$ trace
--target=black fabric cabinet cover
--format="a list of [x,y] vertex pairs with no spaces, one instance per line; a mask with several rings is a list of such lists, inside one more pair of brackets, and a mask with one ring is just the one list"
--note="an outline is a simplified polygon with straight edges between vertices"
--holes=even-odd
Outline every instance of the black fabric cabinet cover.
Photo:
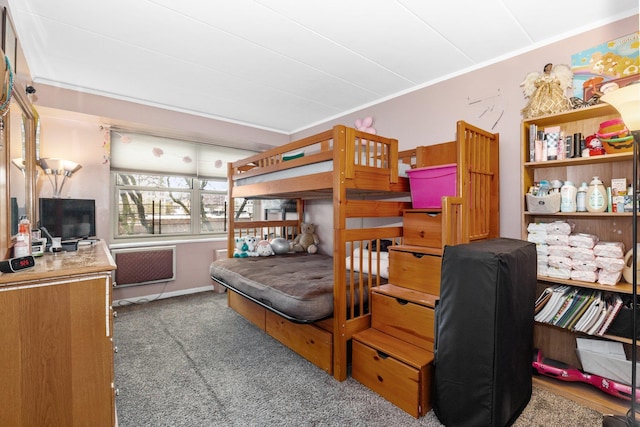
[[436,308],[436,334],[434,352],[434,368],[435,386],[434,410],[440,421],[447,426],[507,426],[514,422],[529,402],[532,390],[532,368],[534,309],[536,286],[536,252],[534,244],[520,240],[501,238],[467,244],[445,247],[442,264],[440,298]]

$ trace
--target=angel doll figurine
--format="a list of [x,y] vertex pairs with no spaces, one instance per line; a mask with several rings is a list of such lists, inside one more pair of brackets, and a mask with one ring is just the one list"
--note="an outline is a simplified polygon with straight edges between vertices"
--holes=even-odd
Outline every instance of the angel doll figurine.
[[525,97],[529,98],[528,104],[522,111],[524,119],[550,114],[554,114],[572,109],[571,108],[571,103],[567,95],[567,89],[571,87],[573,75],[569,66],[561,64],[554,66],[550,63],[545,65],[543,73],[535,72],[529,73],[521,84]]

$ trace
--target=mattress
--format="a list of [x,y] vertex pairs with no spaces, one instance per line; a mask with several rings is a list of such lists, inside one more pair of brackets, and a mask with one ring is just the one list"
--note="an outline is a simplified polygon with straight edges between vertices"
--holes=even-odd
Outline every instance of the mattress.
[[[269,173],[239,179],[236,181],[236,185],[244,185],[260,183],[289,178],[304,176],[319,173],[328,172],[333,170],[333,161],[329,160],[291,168]],[[411,170],[411,166],[402,162],[399,162],[398,169],[398,176],[403,177],[408,177],[407,170]]]
[[376,251],[371,252],[366,249],[361,250],[356,248],[351,256],[346,257],[346,268],[357,272],[361,271],[368,274],[369,272],[369,267],[371,267],[371,274],[378,275],[378,265],[380,270],[379,275],[383,278],[388,279],[389,275],[389,254],[387,251],[375,252]]
[[300,253],[265,257],[235,258],[227,258],[214,261],[210,267],[211,277],[225,286],[252,298],[258,303],[299,321],[309,322],[323,319],[331,316],[333,312],[333,258],[325,255]]

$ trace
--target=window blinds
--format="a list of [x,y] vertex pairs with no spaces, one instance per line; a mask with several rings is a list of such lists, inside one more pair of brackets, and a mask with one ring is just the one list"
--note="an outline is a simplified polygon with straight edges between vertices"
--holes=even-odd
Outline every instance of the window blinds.
[[183,140],[139,133],[128,132],[116,129],[110,129],[111,166],[112,170],[134,171],[148,173],[170,174],[206,178],[219,178],[227,176],[227,164],[256,153],[251,151],[216,145]]

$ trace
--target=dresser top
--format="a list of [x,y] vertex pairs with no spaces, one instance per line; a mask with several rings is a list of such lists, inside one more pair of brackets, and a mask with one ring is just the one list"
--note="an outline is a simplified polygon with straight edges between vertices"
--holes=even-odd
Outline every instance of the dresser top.
[[103,272],[110,272],[116,269],[116,265],[111,255],[105,242],[102,240],[93,244],[84,246],[78,246],[78,251],[61,252],[56,254],[48,253],[35,258],[35,266],[31,268],[12,273],[0,273],[0,287],[18,284],[22,282],[26,282],[55,279],[69,276],[82,275]]

